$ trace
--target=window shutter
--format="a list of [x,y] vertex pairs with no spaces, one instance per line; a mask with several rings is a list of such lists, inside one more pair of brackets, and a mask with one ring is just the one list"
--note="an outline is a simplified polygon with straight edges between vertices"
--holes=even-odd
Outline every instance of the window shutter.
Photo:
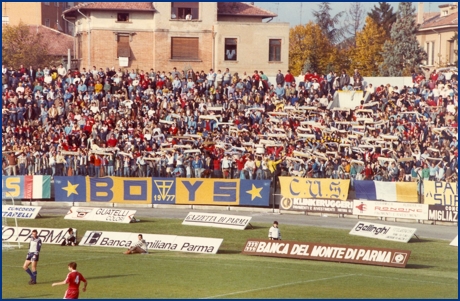
[[120,57],[130,57],[131,50],[130,49],[129,40],[129,36],[118,36],[117,52],[117,56]]
[[177,37],[173,37],[171,41],[171,59],[199,59],[199,38]]

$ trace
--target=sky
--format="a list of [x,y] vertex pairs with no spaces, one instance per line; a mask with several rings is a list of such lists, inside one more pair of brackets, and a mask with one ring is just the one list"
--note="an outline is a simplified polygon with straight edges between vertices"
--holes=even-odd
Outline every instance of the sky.
[[[320,2],[255,2],[255,5],[261,8],[266,9],[279,15],[270,22],[289,22],[291,27],[301,24],[305,24],[310,21],[314,21],[312,10],[318,10]],[[343,10],[348,11],[350,2],[330,2],[333,16]],[[424,2],[424,11],[429,12],[438,11],[438,5],[452,2]],[[376,4],[378,7],[378,2],[360,2],[364,10],[364,15],[366,16]],[[394,7],[393,11],[396,12],[399,2],[389,2]],[[417,11],[418,2],[414,2],[413,5]]]

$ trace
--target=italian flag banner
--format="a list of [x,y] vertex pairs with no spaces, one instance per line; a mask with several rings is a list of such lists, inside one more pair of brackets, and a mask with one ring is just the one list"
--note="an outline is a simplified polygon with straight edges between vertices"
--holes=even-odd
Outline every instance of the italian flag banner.
[[36,175],[34,176],[25,176],[25,182],[24,189],[25,187],[24,196],[25,199],[46,199],[51,197],[51,176],[47,175]]

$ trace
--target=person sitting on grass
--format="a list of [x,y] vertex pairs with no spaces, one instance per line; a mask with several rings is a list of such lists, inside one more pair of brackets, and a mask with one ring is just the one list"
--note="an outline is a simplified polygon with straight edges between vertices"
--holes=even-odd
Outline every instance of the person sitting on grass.
[[72,228],[69,228],[65,236],[63,242],[62,240],[61,246],[76,246],[76,238],[75,236]]
[[135,245],[130,247],[127,251],[124,252],[124,254],[147,254],[148,252],[148,247],[146,242],[143,238],[143,235],[139,233],[138,238],[139,239],[138,241]]

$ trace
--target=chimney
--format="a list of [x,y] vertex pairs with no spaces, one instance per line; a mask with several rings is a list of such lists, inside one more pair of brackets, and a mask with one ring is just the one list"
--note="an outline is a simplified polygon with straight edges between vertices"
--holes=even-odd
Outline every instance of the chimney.
[[424,4],[423,2],[419,2],[418,5],[417,18],[417,22],[418,24],[422,24],[424,21]]

